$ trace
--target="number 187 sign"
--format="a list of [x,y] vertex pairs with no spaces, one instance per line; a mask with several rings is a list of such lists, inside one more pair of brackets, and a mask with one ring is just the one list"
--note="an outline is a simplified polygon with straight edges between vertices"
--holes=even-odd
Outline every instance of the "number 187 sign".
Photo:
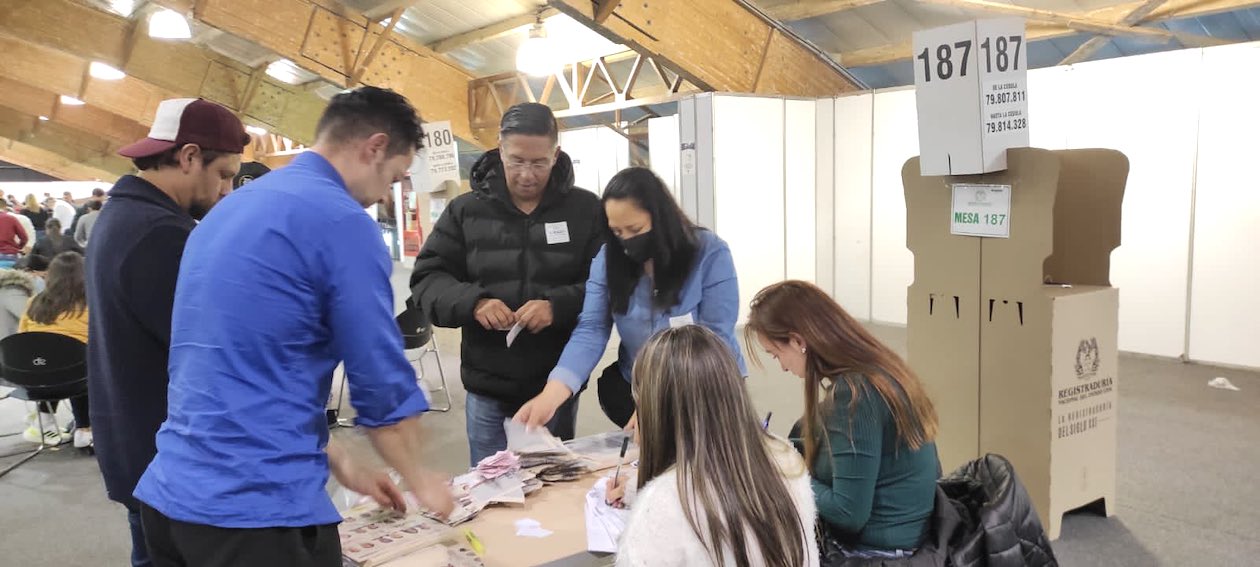
[[1027,59],[1023,19],[1008,18],[968,22],[914,33],[914,68],[921,154],[921,175],[953,175],[986,173],[1006,169],[1005,149],[1028,146],[1027,83],[1026,79]]

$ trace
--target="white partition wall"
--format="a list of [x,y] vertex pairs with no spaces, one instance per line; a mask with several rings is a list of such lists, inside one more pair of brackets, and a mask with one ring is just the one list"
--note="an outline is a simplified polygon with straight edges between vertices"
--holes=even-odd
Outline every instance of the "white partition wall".
[[[1075,67],[1066,84],[1066,94],[1058,102],[1070,111],[1057,119],[1068,122],[1068,148],[1100,147],[1121,150],[1130,160],[1130,171],[1124,199],[1121,245],[1112,255],[1111,283],[1120,291],[1119,349],[1176,358],[1184,353],[1191,200],[1194,171],[1196,130],[1198,121],[1201,50],[1188,50],[1095,62]],[[1030,121],[1039,122],[1041,118],[1031,114]]]
[[913,282],[913,256],[906,246],[906,210],[901,172],[904,162],[918,154],[917,112],[914,89],[887,90],[874,93],[873,112],[871,214],[871,320],[881,322],[904,325],[907,319],[906,295],[908,286]]
[[608,181],[619,171],[629,166],[629,142],[625,136],[605,126],[595,126],[562,131],[559,136],[560,147],[572,158],[575,175],[575,185],[601,195]]
[[871,319],[871,240],[872,136],[874,95],[867,93],[834,99],[834,240],[835,244],[834,281],[834,298],[852,315],[861,319]]
[[663,117],[648,119],[649,164],[652,170],[663,179],[675,199],[679,199],[679,158],[680,154],[679,135],[679,122],[677,114]]
[[1260,77],[1254,70],[1260,69],[1260,44],[1212,48],[1204,52],[1204,78],[1201,89],[1202,111],[1200,118],[1195,214],[1193,272],[1189,326],[1189,356],[1194,359],[1260,368],[1260,206],[1260,182],[1256,167],[1260,154]]
[[741,321],[747,317],[747,303],[759,289],[783,279],[785,274],[785,133],[785,101],[780,99],[734,96],[713,96],[714,229],[730,246],[739,278],[741,302]]
[[816,222],[815,209],[817,205],[815,134],[816,120],[816,102],[812,100],[785,100],[784,105],[784,153],[785,221],[785,278],[799,280],[816,281],[817,257]]

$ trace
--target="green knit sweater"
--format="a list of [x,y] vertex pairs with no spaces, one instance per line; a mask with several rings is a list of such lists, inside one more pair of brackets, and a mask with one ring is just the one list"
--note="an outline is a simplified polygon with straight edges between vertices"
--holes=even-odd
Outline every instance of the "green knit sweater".
[[834,388],[833,404],[826,405],[823,419],[829,444],[821,441],[812,471],[812,487],[820,516],[842,542],[860,548],[891,550],[895,549],[910,550],[918,547],[925,536],[934,507],[935,483],[940,468],[935,443],[928,443],[913,451],[896,437],[896,426],[888,407],[876,390],[863,380],[855,407],[850,411],[851,390],[843,380],[839,380]]

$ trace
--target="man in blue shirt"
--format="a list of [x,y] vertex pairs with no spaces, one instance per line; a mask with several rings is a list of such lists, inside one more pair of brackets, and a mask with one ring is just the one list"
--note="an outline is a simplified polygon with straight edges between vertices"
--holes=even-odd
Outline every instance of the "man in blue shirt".
[[376,224],[363,209],[381,199],[406,171],[421,140],[419,117],[403,96],[367,86],[335,96],[318,123],[314,146],[287,166],[243,187],[222,201],[189,238],[179,276],[172,323],[168,417],[157,435],[158,452],[136,488],[149,549],[156,566],[341,566],[337,524],[341,519],[324,489],[330,469],[343,486],[401,510],[406,507],[400,493],[384,472],[357,465],[329,437],[324,410],[335,365],[344,360],[353,405],[375,448],[428,509],[446,515],[454,503],[443,478],[420,467],[419,415],[429,407],[406,357],[392,311],[391,263]]

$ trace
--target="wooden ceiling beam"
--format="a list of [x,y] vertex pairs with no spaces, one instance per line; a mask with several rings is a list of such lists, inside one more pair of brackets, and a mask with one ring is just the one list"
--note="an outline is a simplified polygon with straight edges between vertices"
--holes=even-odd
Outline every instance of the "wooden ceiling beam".
[[[1142,23],[1152,23],[1184,18],[1205,16],[1232,11],[1260,7],[1260,0],[1169,0],[1148,16]],[[834,58],[847,67],[856,67],[880,65],[910,59],[912,55],[912,42],[905,41],[897,43],[833,54]],[[1119,22],[1128,14],[1144,5],[1148,0],[1136,0],[1085,12],[1074,12],[1069,15],[1106,22]],[[1026,37],[1028,42],[1070,36],[1081,32],[1063,25],[1029,22]]]
[[[39,68],[46,60],[39,57],[10,67],[34,66],[36,83],[59,93],[108,99],[106,109],[144,124],[149,122],[160,100],[178,97],[201,97],[239,111],[251,121],[267,126],[271,130],[304,143],[312,141],[315,123],[326,102],[313,93],[264,77],[247,109],[235,108],[241,96],[237,86],[247,84],[252,68],[189,42],[155,40],[136,30],[141,24],[90,6],[68,0],[42,0],[35,2],[0,0],[0,9],[10,7],[12,12],[0,24],[0,33],[40,51],[62,66],[78,66],[83,71],[89,61],[100,61],[125,71],[129,76],[121,81],[103,81],[88,79],[85,70],[75,80],[67,76],[39,79]],[[21,73],[9,73],[14,78],[33,74],[23,68]]]
[[[192,16],[200,22],[258,44],[293,62],[299,67],[337,84],[350,85],[354,75],[353,62],[343,57],[346,50],[356,53],[366,52],[385,28],[361,15],[348,14],[344,7],[330,6],[326,0],[197,0]],[[384,41],[377,56],[363,72],[360,83],[394,90],[407,97],[427,121],[450,120],[455,135],[487,148],[496,142],[476,139],[469,124],[468,82],[474,78],[467,71],[428,48],[394,33]],[[178,0],[153,0],[158,5],[168,5]],[[320,115],[317,111],[312,114],[312,121]]]
[[149,128],[136,122],[90,105],[76,106],[61,105],[58,101],[59,95],[0,75],[0,107],[5,107],[32,117],[47,117],[49,122],[66,126],[84,134],[100,138],[119,146],[130,143],[147,135]]
[[107,140],[87,134],[66,126],[48,121],[41,121],[38,117],[25,114],[17,110],[0,107],[0,137],[20,142],[60,156],[70,161],[119,175],[127,173],[133,170],[131,162],[113,153],[117,146]]
[[529,26],[539,19],[546,19],[559,13],[556,9],[547,8],[538,13],[531,13],[515,16],[466,32],[453,35],[428,44],[429,48],[435,52],[444,54],[468,46],[502,37],[510,34],[525,26]]
[[1110,21],[1033,8],[991,0],[917,0],[921,3],[953,7],[965,10],[985,14],[1022,17],[1030,20],[1062,25],[1070,29],[1114,36],[1130,36],[1141,37],[1157,41],[1169,41],[1176,39],[1189,46],[1202,47],[1229,43],[1229,41],[1217,38],[1153,28],[1118,25]]
[[825,0],[823,1],[803,1],[780,5],[765,9],[768,14],[784,22],[798,21],[842,12],[869,5],[881,3],[886,0]]
[[[703,90],[798,96],[830,96],[859,89],[861,84],[824,54],[805,42],[781,24],[746,3],[727,0],[662,0],[622,3],[614,14],[601,24],[595,21],[594,6],[590,0],[549,0],[549,5],[587,25],[612,41],[623,44],[646,56],[657,58],[679,72],[690,82]],[[765,64],[762,74],[757,72],[764,58]]]
[[77,181],[91,181],[96,180],[112,183],[119,177],[117,174],[94,167],[82,164],[53,152],[16,140],[0,136],[0,160],[51,176],[62,180]]
[[[1092,55],[1111,41],[1110,37],[1103,35],[1099,35],[1091,38],[1062,60],[1058,65],[1068,65],[1088,60]],[[1116,24],[1127,26],[1134,26],[1140,23],[1153,11],[1169,0],[1148,0],[1123,18]]]

